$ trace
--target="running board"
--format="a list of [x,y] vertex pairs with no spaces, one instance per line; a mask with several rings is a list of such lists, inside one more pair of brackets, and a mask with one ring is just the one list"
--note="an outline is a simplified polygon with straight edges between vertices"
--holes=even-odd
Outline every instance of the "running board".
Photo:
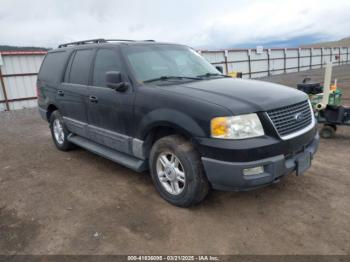
[[142,160],[126,154],[117,151],[82,137],[75,135],[69,135],[67,138],[69,142],[77,145],[87,150],[117,163],[125,166],[135,171],[140,172],[144,171],[148,169],[148,163],[146,160]]

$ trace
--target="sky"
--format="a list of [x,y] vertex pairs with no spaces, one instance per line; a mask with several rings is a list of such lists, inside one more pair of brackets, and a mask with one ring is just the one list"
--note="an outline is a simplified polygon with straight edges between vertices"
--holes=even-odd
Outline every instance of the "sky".
[[305,43],[334,40],[350,36],[350,0],[325,1],[321,0],[262,0],[258,1],[224,0],[170,0],[71,0],[33,0],[29,1],[11,0],[1,0],[0,15],[0,45],[55,47],[61,43],[94,38],[149,39],[186,44],[193,47],[207,49],[218,49],[240,47],[250,47],[258,45],[272,46],[295,46]]

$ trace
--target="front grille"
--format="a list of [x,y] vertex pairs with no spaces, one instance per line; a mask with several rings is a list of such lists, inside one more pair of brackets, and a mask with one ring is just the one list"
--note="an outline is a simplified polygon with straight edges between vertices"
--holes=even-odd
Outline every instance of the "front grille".
[[308,100],[295,104],[280,108],[267,111],[267,113],[280,136],[283,137],[294,133],[298,131],[303,129],[308,126],[312,123],[312,114]]

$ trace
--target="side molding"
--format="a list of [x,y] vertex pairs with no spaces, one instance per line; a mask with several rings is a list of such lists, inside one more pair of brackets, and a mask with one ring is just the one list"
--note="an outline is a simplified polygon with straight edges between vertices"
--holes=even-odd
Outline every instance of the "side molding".
[[96,154],[106,158],[112,161],[125,166],[137,172],[142,172],[148,169],[148,162],[144,160],[139,159],[124,153],[115,150],[87,139],[76,135],[70,135],[67,140]]
[[146,159],[146,157],[144,147],[144,141],[140,140],[135,138],[136,139],[132,139],[132,152],[134,156],[140,159]]
[[72,134],[77,134],[80,138],[79,142],[83,137],[89,139],[90,142],[94,141],[95,143],[109,148],[118,152],[124,153],[142,160],[146,159],[144,147],[144,141],[122,134],[105,129],[101,128],[79,121],[67,117],[63,117],[66,125],[68,129]]
[[80,135],[84,137],[87,137],[88,135],[88,124],[84,122],[79,121],[71,118],[65,117],[63,116],[64,123],[65,123],[69,131],[72,133]]

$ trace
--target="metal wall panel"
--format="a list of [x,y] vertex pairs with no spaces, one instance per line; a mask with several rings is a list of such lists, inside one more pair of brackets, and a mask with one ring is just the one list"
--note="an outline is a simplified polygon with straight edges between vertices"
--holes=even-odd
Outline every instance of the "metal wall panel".
[[257,53],[255,49],[251,49],[250,51],[251,67],[251,77],[255,78],[256,77],[260,77],[267,76],[268,74],[269,67],[268,62],[268,50],[262,50],[262,52],[261,53]]
[[241,72],[244,74],[249,74],[248,54],[248,50],[230,50],[227,52],[228,68],[229,72]]
[[346,47],[342,47],[340,50],[341,55],[340,58],[342,64],[345,64],[348,59],[348,48]]
[[289,73],[298,72],[298,56],[299,50],[297,49],[292,49],[288,50],[289,49],[285,50],[286,54],[286,73]]
[[[4,100],[4,95],[2,90],[2,86],[0,82],[0,101]],[[6,109],[6,104],[4,103],[0,103],[0,112],[3,111],[7,110]]]
[[[328,61],[333,61],[335,66],[348,63],[350,62],[349,48],[345,47],[337,48],[303,48],[281,49],[263,49],[260,54],[256,52],[256,49],[238,49],[214,51],[202,51],[202,55],[210,62],[216,65],[220,64],[224,69],[225,74],[227,68],[228,72],[242,72],[244,78],[253,78],[271,75],[275,75],[285,73],[289,73],[319,68],[324,66]],[[341,59],[336,60],[336,56]],[[225,55],[227,55],[226,61],[225,59]]]
[[331,61],[332,52],[331,48],[323,48],[323,64],[325,64]]
[[[225,52],[223,51],[201,51],[203,52],[199,52],[206,58],[206,60],[216,66],[221,66],[223,69],[225,74],[228,74],[228,72],[226,72],[225,56]],[[202,54],[205,53],[205,55]]]
[[228,66],[229,72],[242,72],[244,74],[248,74],[249,72],[249,66],[248,61],[244,61],[242,62],[228,63]]
[[248,50],[230,50],[226,53],[228,53],[228,61],[247,61],[248,59]]
[[[37,75],[46,52],[36,53],[38,52],[4,52],[2,55],[3,65],[1,66],[2,76],[6,91],[9,106],[9,110],[13,110],[33,107],[37,106],[36,99],[32,99],[28,100],[28,98],[32,98],[36,97],[36,83]],[[3,93],[3,89],[0,82],[0,102],[0,111],[6,110],[5,97]],[[17,101],[10,101],[15,100]]]
[[[2,81],[4,81],[5,83],[4,77],[1,82],[0,80],[0,101],[1,101],[5,100],[5,96],[3,91],[4,87],[2,85]],[[0,103],[0,112],[6,110],[6,106],[5,101],[4,103]],[[1,68],[2,70],[2,67]]]
[[10,110],[16,110],[28,108],[33,108],[37,107],[37,101],[35,100],[30,100],[26,101],[20,101],[10,102]]
[[300,49],[300,71],[303,71],[311,69],[311,48],[307,48],[309,49]]
[[4,64],[2,68],[2,73],[5,74],[17,74],[34,73],[38,73],[43,57],[42,55],[5,55],[4,54],[3,59]]
[[283,49],[279,49],[273,50],[271,48],[270,55],[270,65],[271,75],[275,75],[284,73],[284,51]]
[[314,69],[322,67],[321,66],[322,61],[321,60],[321,48],[315,48],[311,50],[312,54],[311,63],[312,67],[310,68]]
[[206,51],[202,51],[201,54],[205,57],[208,62],[213,63],[220,63],[224,62],[225,58],[224,53],[223,51],[212,51],[210,52]]

